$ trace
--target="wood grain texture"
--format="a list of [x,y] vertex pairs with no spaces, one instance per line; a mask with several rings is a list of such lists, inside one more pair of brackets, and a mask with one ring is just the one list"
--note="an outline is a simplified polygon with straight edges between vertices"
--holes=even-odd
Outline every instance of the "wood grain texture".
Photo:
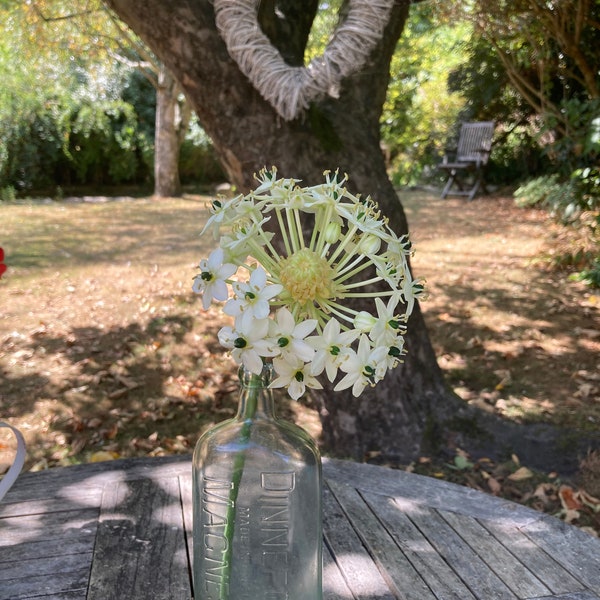
[[150,598],[157,600],[188,600],[192,595],[178,478],[154,480],[145,478],[105,487],[103,496],[88,595],[88,600],[146,600]]
[[[600,540],[554,518],[460,486],[385,468],[334,460],[324,460],[324,600],[600,600]],[[191,600],[191,567],[192,490],[190,457],[171,457],[164,459],[136,459],[65,468],[34,474],[24,474],[0,505],[0,600]]]

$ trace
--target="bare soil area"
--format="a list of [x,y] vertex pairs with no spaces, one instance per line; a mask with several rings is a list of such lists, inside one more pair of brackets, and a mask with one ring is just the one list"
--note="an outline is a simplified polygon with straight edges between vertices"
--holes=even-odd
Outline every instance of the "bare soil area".
[[465,400],[519,422],[543,421],[577,429],[598,431],[600,427],[600,292],[568,280],[568,272],[551,269],[554,255],[564,251],[563,228],[554,223],[543,210],[515,208],[511,198],[485,197],[468,203],[461,199],[441,200],[425,196],[411,195],[405,204],[416,252],[413,264],[417,275],[425,277],[430,295],[423,308],[439,361],[456,393]]
[[[180,199],[95,198],[1,204],[0,237],[8,270],[0,281],[0,418],[22,429],[28,442],[27,469],[36,470],[82,462],[132,456],[190,452],[197,437],[208,426],[232,415],[237,401],[235,368],[218,345],[216,333],[224,322],[215,308],[205,313],[190,288],[197,261],[211,249],[211,239],[198,237],[207,213],[203,196],[191,196]],[[417,275],[426,279],[430,297],[422,304],[433,343],[449,383],[462,399],[516,422],[546,422],[592,434],[600,431],[600,293],[568,280],[567,273],[550,269],[552,254],[560,251],[564,232],[542,211],[515,208],[511,197],[488,197],[474,200],[442,200],[422,192],[400,192],[408,216],[416,253],[412,264]],[[458,451],[450,464],[427,456],[404,468],[452,480],[527,503],[594,530],[600,530],[600,454],[582,457],[583,469],[572,482],[561,481],[555,473],[533,473],[514,456],[506,465],[474,460]],[[319,418],[308,406],[281,400],[284,411],[319,437]],[[11,461],[13,442],[3,431],[0,438],[0,473]]]

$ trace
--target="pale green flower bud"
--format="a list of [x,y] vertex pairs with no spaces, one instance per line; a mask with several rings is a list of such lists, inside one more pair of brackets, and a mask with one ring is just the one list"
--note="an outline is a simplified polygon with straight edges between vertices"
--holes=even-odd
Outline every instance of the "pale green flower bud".
[[323,235],[324,238],[327,243],[332,244],[336,243],[340,239],[341,235],[341,225],[336,222],[329,222],[325,228]]
[[355,317],[353,322],[355,329],[356,329],[362,332],[369,332],[377,322],[377,319],[372,315],[366,311],[360,311]]
[[381,246],[381,239],[375,235],[369,234],[364,234],[361,238],[358,246],[359,250],[362,254],[368,255],[372,255],[377,253]]

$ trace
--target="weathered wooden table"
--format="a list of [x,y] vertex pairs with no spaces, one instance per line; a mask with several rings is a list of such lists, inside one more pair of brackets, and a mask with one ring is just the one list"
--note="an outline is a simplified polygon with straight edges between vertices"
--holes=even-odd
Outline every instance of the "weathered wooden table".
[[[328,599],[397,599],[420,600],[447,599],[466,600],[525,599],[600,600],[600,540],[554,518],[457,485],[386,468],[333,460],[324,460],[324,597]],[[189,456],[115,461],[23,474],[0,505],[0,599],[89,600],[175,600],[192,598],[190,570],[191,485]]]

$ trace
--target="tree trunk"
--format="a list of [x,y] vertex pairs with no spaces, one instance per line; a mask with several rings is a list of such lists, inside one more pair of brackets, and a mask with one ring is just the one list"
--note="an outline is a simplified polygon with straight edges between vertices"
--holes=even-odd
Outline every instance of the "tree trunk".
[[[282,176],[300,178],[307,185],[323,181],[323,171],[338,169],[349,176],[352,190],[374,198],[398,235],[407,232],[408,226],[401,204],[386,173],[383,154],[380,149],[379,120],[389,78],[389,63],[408,14],[409,0],[397,1],[382,40],[365,67],[342,83],[338,99],[325,98],[312,106],[307,114],[290,122],[283,121],[255,90],[230,57],[215,27],[213,8],[210,0],[151,0],[141,3],[130,0],[109,0],[108,4],[141,36],[180,81],[204,128],[212,140],[227,174],[241,191],[255,186],[253,175],[263,167],[275,165]],[[429,433],[436,431],[436,424],[456,413],[460,404],[446,388],[431,347],[422,315],[417,306],[410,320],[406,344],[408,353],[404,362],[382,382],[356,399],[348,392],[332,393],[330,389],[319,395],[324,429],[322,443],[328,451],[340,456],[362,459],[370,452],[408,461],[427,449]],[[262,16],[264,29],[289,63],[301,63],[305,41],[318,4],[317,0],[287,0],[278,3],[278,13],[293,15],[295,27],[285,30],[290,19],[279,19],[272,10]]]
[[181,186],[179,176],[179,163],[180,149],[189,121],[189,115],[186,119],[179,101],[180,87],[173,75],[161,64],[158,76],[155,133],[155,152],[154,163],[155,181],[154,196],[159,197],[177,197],[181,195]]

